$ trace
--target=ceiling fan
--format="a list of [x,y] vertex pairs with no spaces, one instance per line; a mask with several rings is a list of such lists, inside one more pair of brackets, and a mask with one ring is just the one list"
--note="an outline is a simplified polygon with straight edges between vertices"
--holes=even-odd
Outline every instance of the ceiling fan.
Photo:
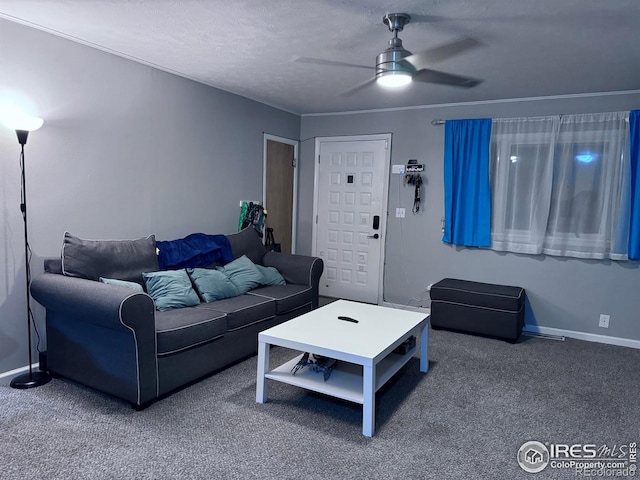
[[376,57],[376,63],[375,67],[307,57],[295,57],[296,62],[334,66],[362,68],[375,70],[375,76],[353,87],[342,94],[346,96],[351,95],[375,82],[387,87],[400,87],[414,81],[446,85],[464,88],[472,88],[479,84],[481,80],[452,74],[427,68],[431,64],[445,59],[481,45],[479,41],[469,37],[462,37],[452,42],[438,46],[413,54],[404,48],[398,34],[411,19],[411,15],[404,13],[390,13],[383,16],[383,22],[393,34],[388,47]]

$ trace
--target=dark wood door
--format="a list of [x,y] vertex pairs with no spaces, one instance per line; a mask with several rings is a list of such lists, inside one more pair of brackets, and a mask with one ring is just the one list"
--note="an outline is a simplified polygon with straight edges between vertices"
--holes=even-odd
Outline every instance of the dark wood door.
[[273,228],[276,242],[281,244],[282,252],[291,253],[294,180],[294,146],[267,139],[266,184],[265,201],[268,214],[267,213],[266,227]]

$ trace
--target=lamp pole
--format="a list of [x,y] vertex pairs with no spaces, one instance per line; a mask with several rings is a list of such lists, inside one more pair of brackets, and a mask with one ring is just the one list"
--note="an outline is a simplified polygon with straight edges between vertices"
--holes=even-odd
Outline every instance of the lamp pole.
[[[25,165],[24,147],[27,141],[29,130],[17,128],[16,132],[21,149],[20,159],[21,177],[21,198],[20,209],[22,214],[24,225],[25,270],[26,282],[27,327],[29,369],[28,373],[23,374],[16,377],[10,382],[10,386],[17,389],[26,389],[40,386],[46,384],[51,380],[51,376],[46,372],[38,371],[34,371],[32,365],[31,326],[33,317],[30,305],[30,296],[29,289],[31,281],[30,262],[30,249],[28,239],[27,205]],[[38,126],[31,129],[35,129],[42,125],[41,119]]]

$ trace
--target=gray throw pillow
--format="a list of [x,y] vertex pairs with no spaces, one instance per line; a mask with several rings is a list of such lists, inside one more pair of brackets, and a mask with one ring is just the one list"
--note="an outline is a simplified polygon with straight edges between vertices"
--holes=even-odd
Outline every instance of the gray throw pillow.
[[266,249],[256,229],[252,226],[249,226],[239,232],[234,234],[226,235],[230,245],[234,258],[239,258],[245,254],[254,264],[260,264],[266,252]]
[[136,282],[143,285],[142,272],[149,271],[155,271],[159,269],[154,235],[144,238],[133,240],[88,240],[79,238],[65,232],[62,250],[62,271],[64,275],[89,279],[98,281],[100,277]]

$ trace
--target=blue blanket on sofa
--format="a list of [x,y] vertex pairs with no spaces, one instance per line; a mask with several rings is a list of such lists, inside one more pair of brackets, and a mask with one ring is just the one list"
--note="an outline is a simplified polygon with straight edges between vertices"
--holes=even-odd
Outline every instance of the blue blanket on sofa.
[[193,233],[184,238],[170,241],[156,241],[156,245],[159,250],[158,260],[160,269],[164,270],[171,269],[207,267],[215,263],[225,264],[233,260],[233,256],[230,244],[225,235],[210,235],[202,233]]

